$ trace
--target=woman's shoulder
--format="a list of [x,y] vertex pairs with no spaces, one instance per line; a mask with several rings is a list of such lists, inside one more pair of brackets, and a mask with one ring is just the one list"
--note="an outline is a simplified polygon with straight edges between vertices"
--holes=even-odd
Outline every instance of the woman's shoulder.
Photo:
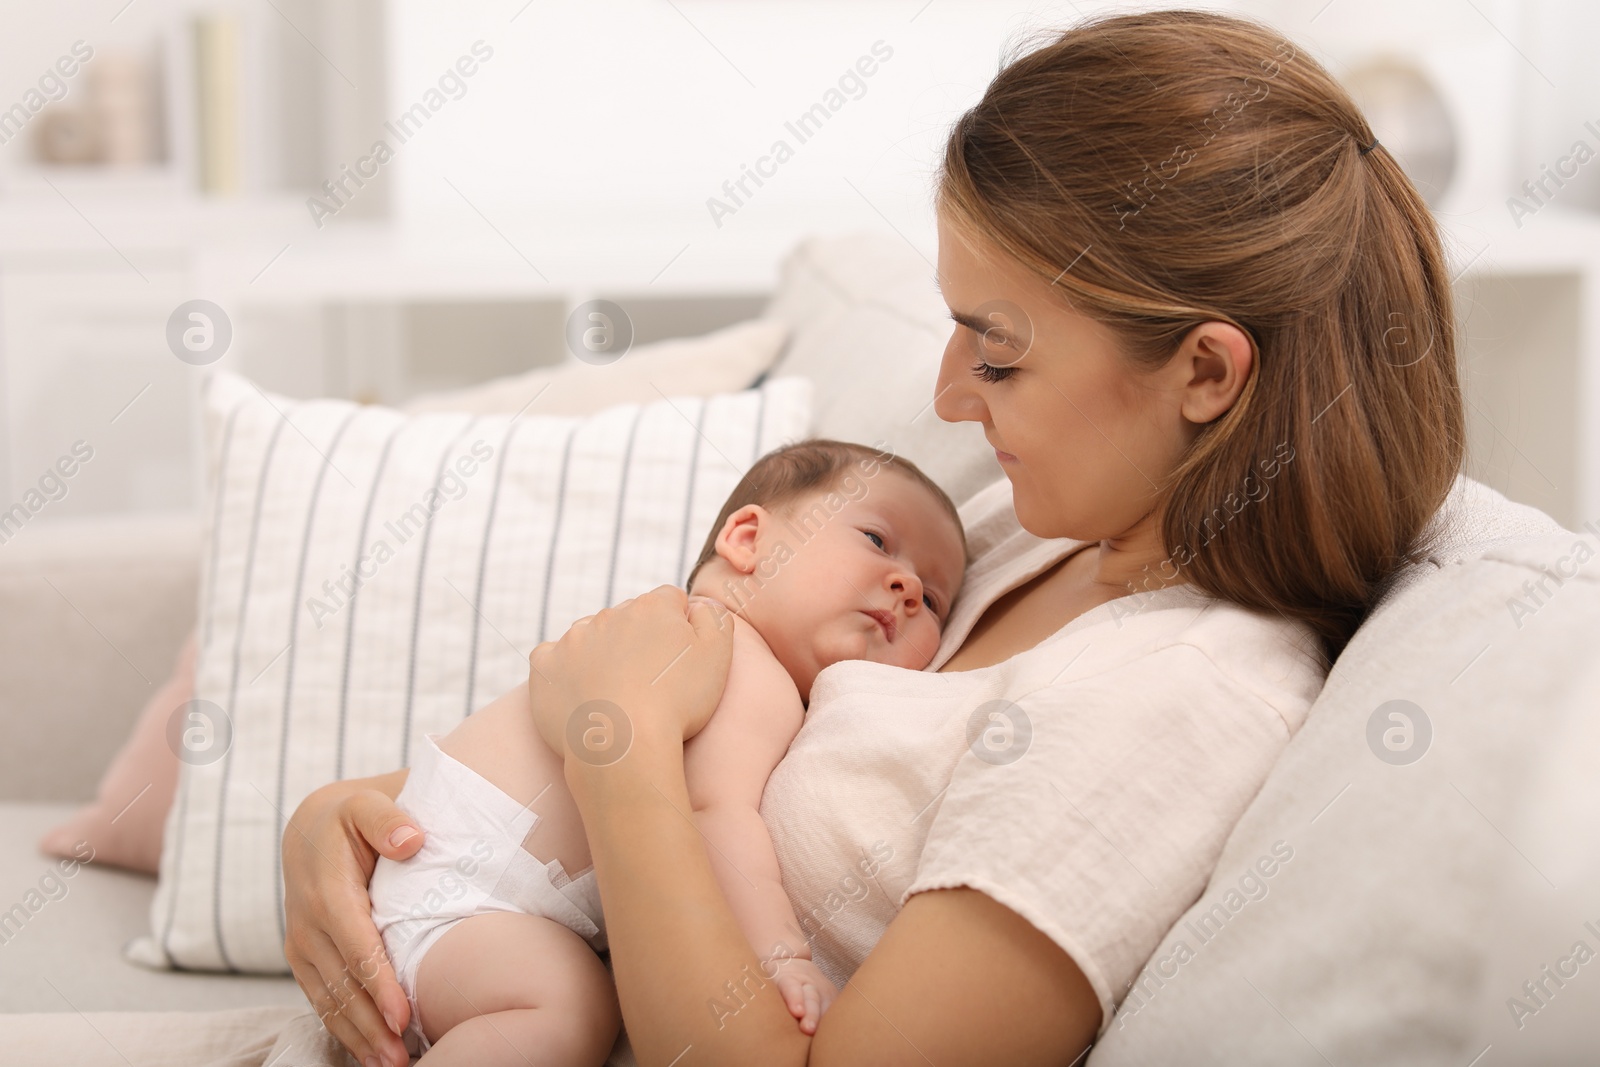
[[1308,624],[1273,612],[1255,610],[1184,584],[1107,602],[1093,621],[1060,646],[1052,673],[1029,688],[1036,700],[1080,700],[1082,688],[1114,681],[1114,690],[1126,699],[1193,699],[1206,692],[1219,699],[1253,697],[1277,713],[1291,733],[1298,729],[1325,682],[1328,668],[1318,637]]
[[1176,639],[1201,651],[1217,672],[1278,710],[1291,730],[1296,730],[1326,682],[1330,666],[1319,635],[1307,622],[1274,611],[1252,608],[1196,590],[1197,596],[1209,605]]
[[[1182,583],[1110,601],[1068,625],[1049,642],[1075,663],[1073,670],[1056,663],[1049,670],[1050,687],[1067,687],[1087,672],[1123,665],[1147,687],[1167,684],[1161,672],[1136,665],[1141,661],[1181,659],[1160,651],[1182,645],[1201,654],[1188,657],[1195,669],[1209,670],[1233,688],[1251,693],[1277,709],[1291,729],[1295,729],[1324,683],[1329,669],[1318,636],[1307,623],[1270,611],[1256,610]],[[952,624],[974,617],[1003,590],[1040,571],[1080,543],[1067,539],[1041,539],[1022,528],[1014,510],[1011,482],[1004,476],[971,497],[959,507],[972,560]]]

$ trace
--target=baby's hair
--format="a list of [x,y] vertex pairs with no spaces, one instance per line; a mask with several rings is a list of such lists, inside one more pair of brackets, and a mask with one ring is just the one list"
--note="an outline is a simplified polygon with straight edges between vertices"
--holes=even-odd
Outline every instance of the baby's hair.
[[835,489],[850,469],[860,467],[870,478],[883,469],[898,470],[929,490],[953,519],[961,539],[964,563],[968,552],[963,526],[957,508],[945,491],[909,460],[868,446],[833,439],[811,438],[777,448],[759,458],[739,481],[724,504],[684,585],[691,589],[697,572],[716,555],[715,542],[729,515],[750,503],[774,511],[808,494]]

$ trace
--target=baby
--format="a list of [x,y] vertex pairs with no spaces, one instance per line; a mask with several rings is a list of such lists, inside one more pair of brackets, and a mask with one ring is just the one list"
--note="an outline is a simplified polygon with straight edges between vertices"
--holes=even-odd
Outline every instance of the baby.
[[[812,439],[778,449],[757,460],[726,501],[689,576],[688,594],[724,608],[734,627],[734,650],[723,696],[706,726],[684,746],[686,785],[713,870],[740,927],[803,1030],[810,1033],[837,991],[815,966],[781,882],[776,856],[758,810],[765,783],[802,724],[814,679],[825,666],[858,658],[918,671],[930,664],[965,567],[966,540],[954,504],[918,467],[898,457],[846,442]],[[604,920],[581,818],[565,786],[561,756],[551,751],[535,729],[526,688],[521,685],[469,716],[442,738],[428,733],[396,802],[426,831],[423,848],[407,861],[379,858],[370,883],[374,921],[412,1009],[406,1039],[431,1067],[455,1063],[486,1064],[603,1064],[618,1036],[620,1013],[614,985],[597,952],[606,950]],[[626,755],[627,722],[591,711],[568,738],[578,758],[610,763]]]

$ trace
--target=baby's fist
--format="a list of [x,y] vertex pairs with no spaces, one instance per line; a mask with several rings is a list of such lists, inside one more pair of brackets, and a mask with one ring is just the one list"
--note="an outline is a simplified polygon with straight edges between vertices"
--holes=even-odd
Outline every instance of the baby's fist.
[[811,960],[797,957],[785,957],[771,960],[780,994],[789,1010],[799,1021],[800,1029],[807,1034],[814,1034],[820,1018],[838,994],[837,989]]

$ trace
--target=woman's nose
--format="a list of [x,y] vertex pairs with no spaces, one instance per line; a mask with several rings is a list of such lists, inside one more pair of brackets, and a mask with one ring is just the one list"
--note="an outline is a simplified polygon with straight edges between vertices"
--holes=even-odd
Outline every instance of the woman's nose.
[[935,386],[934,411],[939,418],[947,422],[984,421],[987,415],[986,408],[972,385],[971,365],[976,359],[970,340],[965,335],[965,327],[957,326],[948,341],[941,362]]

